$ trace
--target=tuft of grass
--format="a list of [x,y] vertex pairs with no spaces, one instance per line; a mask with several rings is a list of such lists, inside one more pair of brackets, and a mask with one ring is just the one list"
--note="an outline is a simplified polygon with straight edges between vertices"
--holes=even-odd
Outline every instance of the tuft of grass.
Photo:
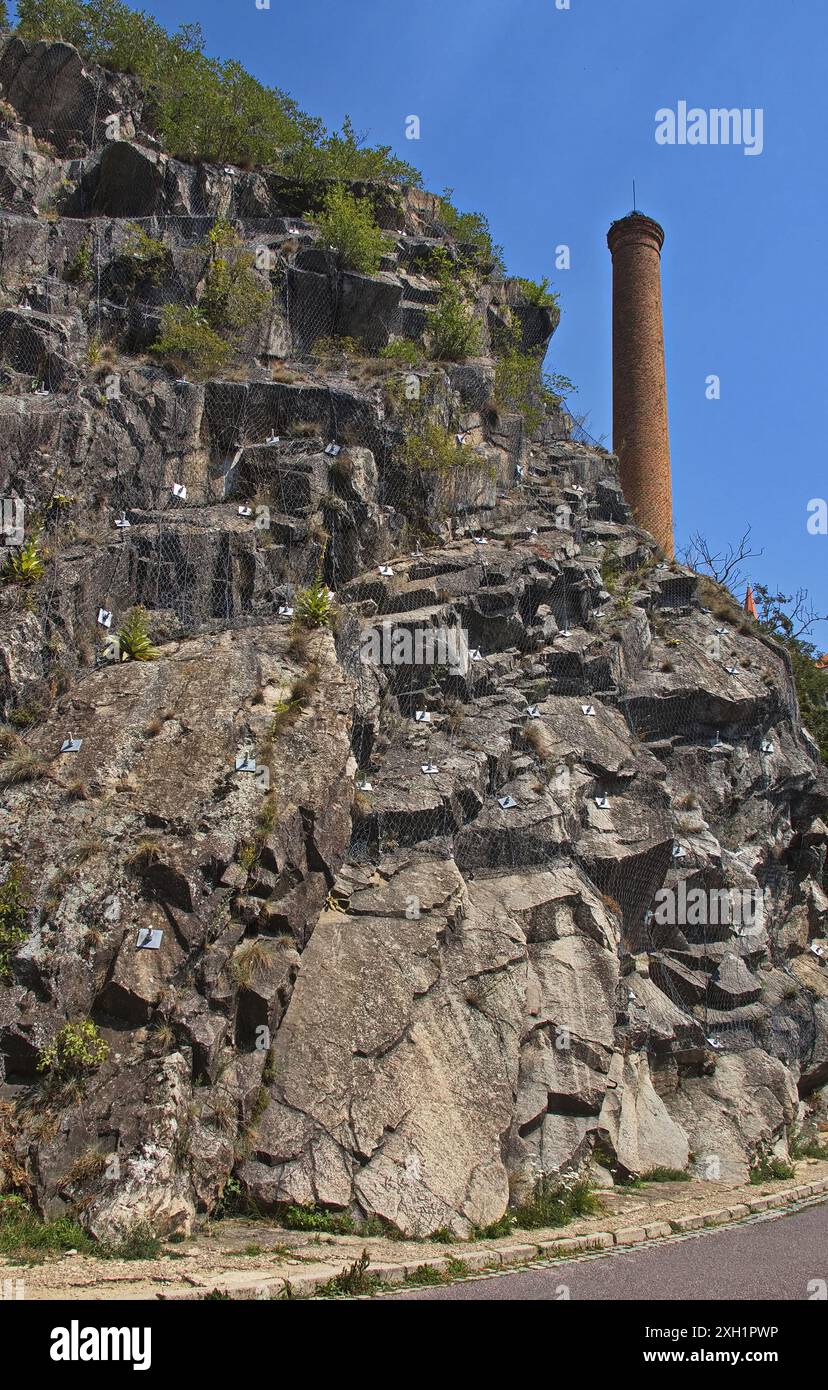
[[347,1212],[340,1212],[318,1207],[314,1204],[307,1205],[290,1205],[281,1209],[278,1217],[287,1229],[335,1234],[352,1234],[355,1229],[354,1221]]
[[234,955],[231,965],[231,975],[235,984],[242,988],[247,987],[255,981],[265,975],[272,967],[274,958],[271,946],[265,939],[257,937],[243,943]]
[[145,872],[152,865],[161,861],[161,846],[159,841],[151,838],[144,838],[137,843],[134,849],[127,857],[125,861],[127,868],[140,875]]
[[107,1166],[107,1156],[98,1149],[90,1148],[76,1158],[61,1180],[59,1190],[63,1192],[72,1187],[83,1186],[94,1181],[104,1172]]
[[542,1177],[537,1181],[532,1197],[518,1206],[513,1212],[515,1224],[520,1228],[529,1229],[567,1225],[573,1218],[596,1214],[602,1210],[599,1200],[592,1192],[587,1181],[582,1179],[571,1182],[565,1179]]
[[442,1286],[448,1282],[448,1274],[427,1263],[419,1266],[413,1271],[405,1276],[403,1283],[410,1286]]
[[687,1171],[663,1166],[657,1166],[641,1175],[641,1182],[686,1182],[691,1180],[691,1176]]
[[823,1160],[828,1160],[828,1143],[821,1142],[817,1133],[808,1133],[794,1130],[789,1137],[789,1151],[793,1159],[809,1158]]
[[62,1217],[49,1221],[43,1221],[22,1197],[14,1195],[0,1196],[0,1254],[18,1260],[28,1261],[48,1253],[59,1253],[73,1248],[82,1253],[89,1253],[95,1248],[92,1239],[76,1222],[67,1217]]
[[759,1185],[765,1182],[786,1180],[795,1177],[795,1171],[793,1167],[780,1158],[770,1155],[758,1155],[750,1169],[749,1180],[752,1185]]
[[482,1240],[497,1239],[511,1235],[516,1223],[513,1215],[506,1213],[501,1218],[485,1226],[473,1228],[472,1240]]
[[119,1242],[99,1246],[97,1252],[104,1258],[116,1260],[150,1260],[158,1258],[163,1244],[147,1222],[136,1222],[123,1236]]
[[0,763],[0,786],[7,787],[26,783],[41,779],[47,776],[50,765],[49,760],[42,756],[25,750],[12,753]]

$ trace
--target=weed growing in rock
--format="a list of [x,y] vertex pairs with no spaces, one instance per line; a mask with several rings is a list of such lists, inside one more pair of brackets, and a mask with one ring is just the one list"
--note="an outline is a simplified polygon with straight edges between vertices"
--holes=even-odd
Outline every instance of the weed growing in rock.
[[489,469],[489,462],[467,445],[457,443],[456,437],[438,423],[429,421],[424,423],[418,432],[407,436],[402,447],[402,460],[406,466],[446,476],[461,468]]
[[807,1158],[822,1160],[828,1160],[828,1142],[821,1142],[817,1134],[794,1130],[791,1134],[789,1141],[789,1151],[792,1158],[797,1160]]
[[60,1185],[60,1192],[65,1194],[70,1188],[83,1186],[92,1182],[101,1176],[107,1165],[107,1156],[96,1148],[90,1148],[76,1158],[61,1180]]
[[109,1046],[99,1033],[97,1026],[90,1019],[76,1022],[67,1022],[57,1033],[51,1044],[41,1050],[37,1065],[38,1071],[47,1073],[50,1080],[59,1083],[84,1077],[94,1071],[105,1062],[109,1054]]
[[447,188],[443,193],[440,203],[440,219],[447,231],[454,239],[471,247],[478,258],[492,267],[505,269],[502,248],[493,243],[487,219],[480,213],[460,213],[453,202],[453,189]]
[[231,976],[238,987],[244,988],[266,975],[273,965],[274,957],[269,943],[261,938],[253,938],[240,946],[233,958],[231,965]]
[[370,1259],[366,1249],[361,1256],[349,1267],[317,1289],[316,1296],[327,1298],[371,1294],[378,1288],[380,1281],[376,1276],[369,1272]]
[[156,286],[160,284],[170,258],[170,252],[163,242],[147,234],[139,224],[133,223],[128,228],[129,238],[121,252],[121,258],[127,262],[126,280],[128,289],[133,291],[140,282],[147,282]]
[[15,583],[25,586],[32,586],[42,579],[45,572],[45,567],[39,546],[39,534],[34,534],[18,549],[11,550],[2,571],[2,577],[6,582]]
[[381,349],[379,355],[382,359],[416,368],[422,361],[423,355],[421,346],[413,340],[407,339],[397,339]]
[[121,660],[146,662],[155,660],[158,655],[157,649],[153,646],[149,636],[148,615],[142,607],[136,607],[127,614],[117,634],[120,646]]
[[517,348],[512,347],[498,356],[495,372],[494,401],[499,410],[520,413],[528,433],[532,433],[540,426],[545,414],[541,394],[540,360],[530,353],[521,353]]
[[332,601],[327,586],[321,578],[317,577],[311,585],[297,594],[295,605],[296,617],[298,625],[307,629],[330,627],[332,617]]
[[374,274],[379,268],[386,246],[385,239],[375,220],[371,206],[364,200],[358,199],[341,187],[336,187],[326,195],[323,212],[316,217],[323,243],[332,246],[338,253],[342,267],[366,274]]
[[100,1246],[96,1252],[105,1258],[124,1261],[157,1259],[161,1251],[161,1241],[154,1232],[148,1222],[138,1221],[122,1237],[119,1241]]
[[0,983],[7,983],[11,978],[11,957],[29,934],[27,925],[29,895],[24,883],[22,865],[13,865],[0,888]]
[[161,847],[159,841],[150,838],[146,838],[139,841],[135,847],[125,859],[125,863],[128,868],[139,875],[143,873],[154,864],[159,862],[161,857]]
[[516,1222],[514,1216],[508,1213],[496,1221],[483,1226],[478,1226],[473,1228],[471,1239],[478,1240],[498,1239],[512,1234]]
[[92,258],[92,243],[90,238],[85,238],[80,244],[74,256],[65,269],[65,277],[71,284],[82,285],[91,281],[93,275]]

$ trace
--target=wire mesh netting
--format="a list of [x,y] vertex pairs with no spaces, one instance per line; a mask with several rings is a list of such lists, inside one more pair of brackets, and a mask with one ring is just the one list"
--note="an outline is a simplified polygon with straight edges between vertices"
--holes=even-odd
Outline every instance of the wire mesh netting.
[[[349,273],[303,214],[254,215],[270,198],[255,176],[227,170],[124,161],[123,147],[141,123],[107,76],[92,71],[78,86],[71,110],[54,103],[34,127],[28,198],[42,216],[6,230],[31,241],[30,257],[13,248],[4,261],[0,422],[5,458],[4,497],[26,503],[48,563],[36,603],[47,631],[71,633],[97,666],[119,659],[118,627],[135,604],[149,610],[156,640],[275,620],[292,624],[300,598],[315,582],[328,587],[341,612],[337,651],[353,685],[353,749],[358,769],[350,863],[372,863],[424,842],[454,856],[465,877],[562,867],[623,936],[616,1013],[633,1046],[682,1054],[764,1045],[778,1055],[812,1055],[816,1037],[811,999],[791,972],[778,936],[791,906],[790,874],[757,876],[748,850],[718,844],[695,793],[672,794],[703,776],[761,800],[773,788],[775,741],[794,741],[798,722],[792,690],[761,693],[762,670],[751,671],[749,697],[722,688],[748,675],[738,632],[700,609],[695,577],[660,560],[650,539],[631,529],[610,458],[558,404],[528,423],[498,378],[494,355],[453,363],[435,358],[426,345],[442,291],[432,272],[434,249],[452,246],[447,227],[424,215],[417,233],[398,227],[376,274]],[[491,348],[506,303],[517,321],[524,354],[545,344],[549,327],[531,306],[511,304],[501,277],[500,298],[475,305]],[[129,176],[156,180],[168,205],[171,180],[181,182],[186,215],[127,213]],[[790,1000],[767,1004],[754,967],[767,957],[790,978],[798,1018],[793,1038]],[[117,146],[121,170],[94,213],[102,163]],[[204,332],[203,305],[215,292],[231,332]],[[241,283],[251,314],[232,298]],[[230,279],[215,285],[219,259]]]

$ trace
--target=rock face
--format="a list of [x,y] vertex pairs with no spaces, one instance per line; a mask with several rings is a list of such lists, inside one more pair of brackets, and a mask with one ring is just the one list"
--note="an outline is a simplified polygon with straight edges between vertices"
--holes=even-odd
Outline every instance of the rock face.
[[[798,711],[786,653],[745,622],[713,616],[691,571],[661,562],[651,537],[631,526],[612,455],[574,438],[562,409],[529,410],[504,393],[494,352],[506,328],[524,349],[545,346],[555,317],[445,234],[430,195],[380,184],[355,186],[389,234],[382,269],[372,277],[346,270],[302,214],[310,195],[277,175],[183,165],[157,148],[133,82],[86,67],[71,47],[7,39],[0,54],[5,109],[0,130],[0,465],[5,527],[21,502],[45,568],[41,579],[1,583],[0,906],[24,895],[0,933],[1,1182],[29,1190],[43,1212],[76,1211],[96,1234],[112,1235],[143,1219],[169,1232],[214,1207],[231,1176],[263,1210],[318,1202],[419,1235],[487,1226],[544,1177],[607,1166],[621,1176],[715,1160],[723,1176],[743,1176],[757,1154],[784,1147],[802,1102],[823,1109],[828,1066],[825,777]],[[202,303],[211,258],[204,237],[218,216],[231,219],[265,295],[224,368],[177,376],[149,352],[165,305]],[[435,246],[451,256],[481,330],[481,356],[458,364],[428,358],[441,284],[428,270]],[[43,1057],[70,1026],[89,1019],[107,1051],[79,1077],[44,1073]],[[135,604],[147,608],[157,660],[119,662],[112,636]],[[335,594],[336,631],[296,629],[291,611],[315,577]],[[429,426],[458,449],[437,467],[413,466],[407,444]],[[99,121],[117,115],[119,138],[105,141]],[[52,121],[42,105],[46,87],[59,93]]]

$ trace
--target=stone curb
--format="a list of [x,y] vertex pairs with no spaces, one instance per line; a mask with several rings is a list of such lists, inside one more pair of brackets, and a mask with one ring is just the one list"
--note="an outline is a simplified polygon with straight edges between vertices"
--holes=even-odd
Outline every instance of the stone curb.
[[[504,1246],[469,1253],[460,1258],[470,1273],[497,1272],[530,1263],[539,1258],[546,1261],[575,1254],[628,1246],[739,1220],[751,1215],[787,1205],[828,1191],[828,1177],[786,1191],[755,1198],[748,1202],[642,1226],[621,1228],[614,1232],[597,1232],[586,1235]],[[204,1280],[204,1292],[219,1292],[231,1298],[256,1299],[276,1297],[284,1290],[286,1279],[268,1272],[258,1279],[243,1275],[242,1280]],[[371,1272],[386,1284],[399,1285],[424,1265],[440,1273],[450,1273],[451,1259],[446,1256],[412,1262],[371,1265]],[[296,1295],[309,1296],[340,1272],[340,1268],[327,1267],[312,1274],[300,1274],[289,1281]],[[200,1296],[192,1290],[178,1290],[158,1295],[161,1300],[191,1300]]]

